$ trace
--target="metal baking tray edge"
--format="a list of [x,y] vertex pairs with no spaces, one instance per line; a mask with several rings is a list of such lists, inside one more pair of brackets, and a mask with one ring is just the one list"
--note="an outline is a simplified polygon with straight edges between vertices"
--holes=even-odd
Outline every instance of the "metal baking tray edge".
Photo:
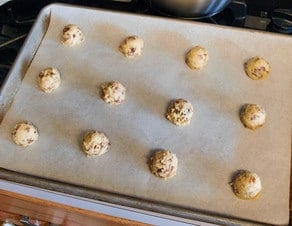
[[17,92],[19,88],[24,75],[29,67],[31,62],[33,59],[36,52],[46,32],[50,22],[50,6],[43,9],[38,16],[24,43],[15,60],[0,89],[0,124],[4,117],[4,116],[12,102],[14,97]]
[[215,224],[231,226],[238,225],[268,225],[263,223],[249,221],[242,219],[231,218],[226,216],[217,215],[216,213],[204,212],[199,210],[183,208],[183,207],[160,203],[133,197],[96,189],[86,188],[81,186],[53,180],[34,176],[12,171],[0,167],[0,179],[1,179],[19,184],[22,184],[50,191],[61,193],[91,200],[114,204],[123,207],[135,208],[139,213],[139,210],[149,211],[155,213],[178,217],[179,218]]
[[[89,199],[93,201],[100,201],[117,205],[153,212],[186,219],[222,225],[267,225],[263,223],[234,218],[227,216],[220,215],[195,209],[189,209],[178,206],[160,203],[133,197],[96,189],[88,188],[76,185],[49,179],[38,177],[9,170],[0,167],[0,179],[34,187],[50,191],[57,192],[78,197]],[[13,65],[0,89],[0,124],[3,119],[5,114],[13,101],[13,99],[19,88],[24,75],[29,67],[48,28],[50,21],[50,16],[51,8],[57,5],[69,6],[71,5],[57,3],[49,5],[42,9],[37,18],[22,47]],[[82,8],[89,8],[87,7],[79,7]]]

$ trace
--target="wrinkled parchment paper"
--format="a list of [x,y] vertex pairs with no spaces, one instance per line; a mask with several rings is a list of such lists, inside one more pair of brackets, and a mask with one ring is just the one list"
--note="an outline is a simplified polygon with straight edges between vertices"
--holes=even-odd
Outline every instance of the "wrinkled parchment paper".
[[[292,48],[292,41],[291,37],[210,25],[203,23],[189,22],[62,6],[54,6],[52,10],[49,28],[25,76],[18,92],[0,127],[1,156],[0,161],[1,167],[42,177],[109,191],[141,198],[224,215],[268,223],[281,224],[288,222],[290,170],[291,120],[291,94]],[[242,169],[256,172],[262,179],[263,189],[261,197],[255,201],[244,201],[236,198],[229,183],[235,172]],[[159,179],[150,173],[147,162],[151,153],[159,148],[168,149],[177,155],[179,164],[177,175],[173,178],[168,180]],[[165,111],[170,100],[183,97],[194,105],[194,116],[189,127],[177,127],[165,119]],[[100,157],[88,158],[81,152],[81,139],[88,130],[101,130],[108,136],[112,144],[109,152]],[[267,121],[263,128],[253,131],[244,128],[239,119],[239,108],[246,103],[256,103],[264,106],[267,112]],[[11,132],[16,123],[24,120],[31,121],[38,127],[40,135],[39,140],[31,147],[24,148],[16,147],[11,138]],[[120,81],[127,89],[126,101],[121,106],[110,106],[104,103],[99,95],[99,88],[102,83],[114,80]],[[244,62],[252,56],[263,56],[271,64],[272,70],[268,78],[261,81],[253,81],[246,76],[243,69]],[[40,71],[47,67],[55,67],[60,70],[62,79],[61,87],[51,94],[43,93],[38,87],[36,79]],[[185,53],[194,45],[202,45],[209,51],[210,59],[207,66],[202,71],[191,71],[184,62]],[[138,35],[144,40],[145,46],[142,56],[133,59],[126,59],[118,50],[119,43],[129,35]],[[71,49],[60,44],[60,35],[64,26],[69,23],[76,24],[81,28],[85,36],[85,43]]]

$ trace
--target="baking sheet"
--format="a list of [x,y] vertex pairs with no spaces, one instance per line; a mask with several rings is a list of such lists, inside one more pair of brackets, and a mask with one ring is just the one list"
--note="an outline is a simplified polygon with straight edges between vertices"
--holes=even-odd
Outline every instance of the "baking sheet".
[[[58,5],[54,5],[51,9],[51,18],[48,30],[27,72],[20,88],[0,127],[1,157],[0,161],[1,167],[42,177],[159,202],[232,217],[274,224],[284,224],[288,222],[289,212],[289,203],[291,124],[291,102],[287,96],[291,96],[291,47],[292,41],[290,37],[220,27],[197,23],[117,13]],[[264,189],[261,198],[255,201],[240,201],[234,196],[229,184],[233,173],[240,169],[245,169],[256,172],[261,177]],[[150,153],[159,148],[169,149],[178,155],[179,167],[177,175],[172,180],[162,180],[153,176],[150,172],[146,163]],[[195,109],[195,114],[190,127],[176,127],[163,118],[169,100],[180,97],[185,98],[192,102]],[[109,136],[112,146],[109,152],[104,156],[88,159],[81,151],[80,143],[85,132],[93,129],[102,130]],[[258,103],[263,105],[268,113],[268,120],[264,127],[254,132],[244,129],[238,118],[238,113],[241,105],[249,102]],[[32,121],[40,130],[40,138],[36,144],[24,149],[16,147],[12,141],[10,135],[15,123],[22,120]],[[127,87],[127,95],[125,103],[114,107],[106,105],[99,97],[98,88],[101,83],[112,80],[118,80]],[[244,74],[243,62],[256,55],[261,55],[269,61],[272,67],[271,76],[262,81],[252,81]],[[41,70],[49,66],[57,67],[62,73],[62,86],[55,92],[48,95],[39,90],[36,83],[36,77]],[[210,60],[205,70],[197,72],[189,70],[184,63],[185,52],[194,45],[203,45],[209,50]],[[132,60],[124,58],[117,50],[120,43],[127,35],[137,34],[143,38],[145,45],[143,55]],[[79,24],[85,35],[85,43],[75,48],[67,48],[60,44],[60,34],[64,26],[69,23]]]

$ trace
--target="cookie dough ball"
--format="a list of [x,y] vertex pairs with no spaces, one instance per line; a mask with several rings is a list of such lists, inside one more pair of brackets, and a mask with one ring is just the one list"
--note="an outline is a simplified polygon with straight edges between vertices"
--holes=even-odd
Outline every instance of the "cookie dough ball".
[[260,127],[265,123],[266,117],[266,112],[262,106],[255,104],[246,104],[242,106],[240,114],[240,119],[244,126],[252,130],[254,130]]
[[95,156],[99,156],[107,152],[110,146],[110,144],[109,140],[105,134],[101,132],[97,131],[92,131],[90,132],[89,132],[84,136],[82,144],[83,150],[88,157]]
[[65,46],[72,47],[81,44],[84,40],[84,36],[80,28],[76,25],[72,24],[67,24],[63,29],[61,37],[61,41]]
[[193,114],[193,107],[191,103],[186,100],[182,99],[177,99],[173,101],[172,101],[168,107],[166,115],[166,118],[171,122],[176,125],[181,126],[189,125],[191,121]]
[[113,81],[102,85],[101,87],[102,95],[103,100],[107,103],[111,105],[118,105],[122,103],[125,99],[126,95],[126,89],[121,83],[116,81]]
[[16,124],[12,133],[12,138],[16,145],[17,144],[18,146],[25,147],[31,145],[37,141],[39,134],[37,128],[30,122],[20,122]]
[[186,64],[193,70],[200,70],[205,67],[209,59],[208,51],[203,47],[199,46],[196,46],[189,50],[186,56]]
[[159,177],[167,179],[172,177],[177,174],[176,173],[178,166],[178,160],[175,154],[174,154],[167,150],[158,150],[160,151],[156,151],[150,159],[149,166],[150,169],[153,174]]
[[39,86],[44,92],[49,93],[50,93],[59,87],[61,83],[61,80],[59,71],[55,68],[50,67],[50,68],[43,69],[39,75],[38,80]]
[[142,39],[140,37],[136,36],[129,36],[123,41],[119,47],[120,52],[126,57],[129,58],[133,58],[133,57],[141,55],[143,49],[144,43]]
[[247,171],[241,171],[235,178],[231,184],[234,192],[237,197],[241,199],[247,200],[254,199],[258,198],[260,193],[262,189],[262,186],[260,178],[257,174]]
[[268,62],[266,62],[263,58],[259,57],[254,57],[250,59],[245,63],[245,71],[246,73],[251,79],[256,80],[263,79],[267,77],[269,75],[271,68]]

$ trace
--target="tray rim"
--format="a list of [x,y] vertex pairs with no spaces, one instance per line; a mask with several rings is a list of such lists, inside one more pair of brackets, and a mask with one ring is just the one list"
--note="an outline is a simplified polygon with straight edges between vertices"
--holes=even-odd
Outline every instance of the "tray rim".
[[[0,88],[0,123],[1,123],[13,100],[19,88],[23,78],[23,76],[29,67],[31,63],[46,32],[49,25],[50,21],[51,6],[46,6],[41,10],[36,19],[31,29],[26,37],[24,42],[17,55],[15,60],[12,65]],[[38,42],[33,44],[34,49],[29,50],[32,52],[27,53],[26,46],[31,44],[34,40],[32,38],[35,34],[37,30],[39,25],[41,25],[44,31],[41,35],[40,33],[38,38],[39,38]]]
[[143,211],[150,211],[155,213],[168,215],[190,220],[221,225],[249,225],[251,224],[256,226],[265,225],[269,225],[265,223],[253,221],[221,215],[204,211],[186,208],[178,206],[151,201],[132,196],[129,196],[112,192],[80,186],[75,184],[50,179],[13,171],[0,167],[0,179],[45,190],[53,192],[57,192],[66,195],[71,195],[76,197],[85,198],[94,201],[99,201],[120,206],[122,208],[123,206],[133,208],[139,211],[139,209]]

